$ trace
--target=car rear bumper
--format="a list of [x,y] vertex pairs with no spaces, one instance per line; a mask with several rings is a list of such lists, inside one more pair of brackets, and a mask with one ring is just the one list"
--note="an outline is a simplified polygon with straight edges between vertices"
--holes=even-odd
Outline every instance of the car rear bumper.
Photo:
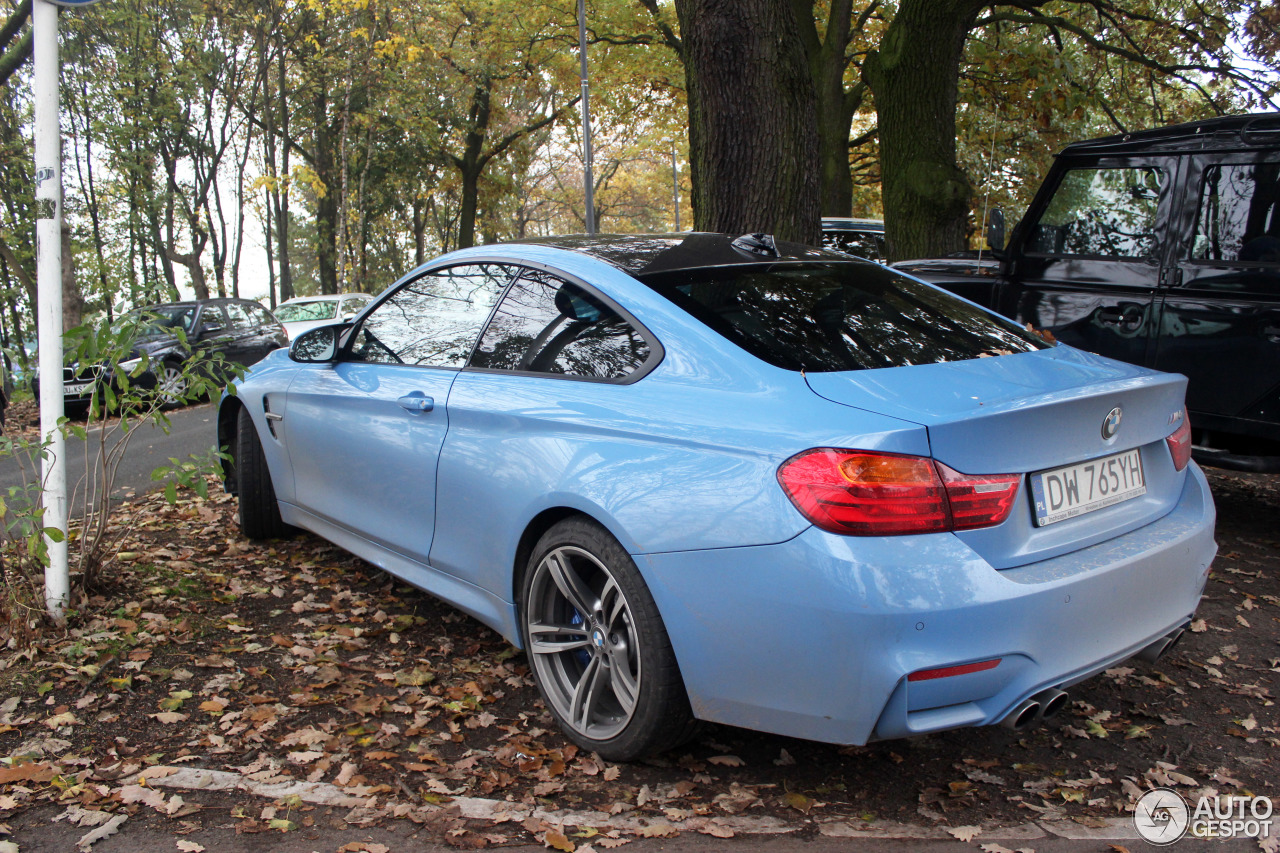
[[[1187,622],[1196,609],[1215,552],[1213,502],[1201,471],[1192,464],[1176,508],[1152,524],[1076,552],[998,572],[952,534],[870,538],[842,537],[811,528],[790,541],[774,545],[636,556],[668,627],[695,714],[703,719],[826,742],[851,743],[998,722],[1025,699],[1047,689],[1072,684],[1129,657]],[[908,682],[910,673],[997,659],[995,668],[951,677]]]

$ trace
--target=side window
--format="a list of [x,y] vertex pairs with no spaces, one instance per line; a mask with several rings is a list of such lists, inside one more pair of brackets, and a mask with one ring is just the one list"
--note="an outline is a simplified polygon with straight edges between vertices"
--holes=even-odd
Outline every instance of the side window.
[[229,321],[229,328],[240,329],[250,328],[257,325],[244,304],[232,302],[224,304],[224,308],[227,314]]
[[1206,168],[1201,183],[1196,233],[1191,260],[1236,263],[1280,263],[1280,162],[1266,163],[1217,165]]
[[650,356],[650,346],[635,328],[599,299],[577,286],[540,271],[525,270],[500,304],[482,338],[470,365],[475,367],[603,379],[623,379],[641,367]]
[[[206,332],[210,329],[216,327],[223,329],[231,329],[222,307],[217,305],[206,305],[200,314],[199,321],[202,327],[202,332]],[[170,325],[179,325],[189,334],[195,331],[191,326],[195,319],[194,310],[187,310]]]
[[356,361],[459,368],[465,364],[478,335],[503,290],[515,273],[514,268],[495,264],[452,266],[423,275],[403,285],[366,318],[351,342],[349,358]]
[[1153,167],[1103,168],[1102,167],[1071,169],[1062,179],[1038,221],[1030,231],[1027,248],[1030,253],[1057,255],[1082,255],[1123,259],[1141,259],[1153,257],[1156,251],[1155,229],[1160,191],[1164,182],[1163,172]]
[[863,258],[880,261],[886,257],[885,240],[882,234],[871,232],[843,231],[829,231],[823,233],[822,244],[824,248],[832,249]]
[[263,307],[257,304],[249,303],[244,306],[248,312],[255,327],[275,327],[277,323],[270,313]]

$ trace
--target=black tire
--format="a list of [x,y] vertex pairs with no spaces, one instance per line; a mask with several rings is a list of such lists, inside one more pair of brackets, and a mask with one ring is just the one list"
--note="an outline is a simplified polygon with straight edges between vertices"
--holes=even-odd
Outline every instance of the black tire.
[[604,528],[579,516],[559,522],[542,536],[533,552],[521,582],[519,606],[521,635],[534,675],[547,707],[573,743],[613,761],[631,761],[676,747],[693,735],[696,725],[671,643],[654,600],[628,553]]
[[283,522],[259,437],[247,409],[241,407],[237,419],[237,428],[234,446],[234,460],[239,510],[239,524],[242,534],[251,539],[258,540],[287,537],[297,530]]

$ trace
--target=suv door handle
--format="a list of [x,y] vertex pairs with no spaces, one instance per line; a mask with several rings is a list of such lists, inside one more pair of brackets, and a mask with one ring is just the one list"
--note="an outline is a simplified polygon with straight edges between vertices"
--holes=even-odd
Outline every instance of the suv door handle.
[[1270,325],[1262,329],[1263,336],[1272,342],[1280,342],[1280,326]]
[[432,397],[425,396],[420,393],[414,393],[398,398],[397,403],[403,408],[412,412],[428,412],[433,410],[434,406],[434,401]]

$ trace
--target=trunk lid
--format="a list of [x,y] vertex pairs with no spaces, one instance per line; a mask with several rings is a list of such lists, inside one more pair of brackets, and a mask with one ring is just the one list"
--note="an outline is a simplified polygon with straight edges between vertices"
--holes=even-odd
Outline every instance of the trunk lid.
[[[872,370],[808,374],[805,379],[815,393],[834,402],[925,425],[933,458],[965,474],[1032,473],[1140,448],[1147,494],[1053,524],[1036,526],[1030,477],[1024,475],[1016,508],[1008,520],[997,527],[956,533],[997,568],[1020,565],[1095,543],[1146,524],[1171,510],[1181,494],[1185,472],[1175,472],[1164,439],[1176,429],[1184,404],[1186,378],[1118,362],[1064,346],[1040,351],[952,362]],[[1113,436],[1104,438],[1103,423],[1115,408],[1121,409],[1120,423]]]

